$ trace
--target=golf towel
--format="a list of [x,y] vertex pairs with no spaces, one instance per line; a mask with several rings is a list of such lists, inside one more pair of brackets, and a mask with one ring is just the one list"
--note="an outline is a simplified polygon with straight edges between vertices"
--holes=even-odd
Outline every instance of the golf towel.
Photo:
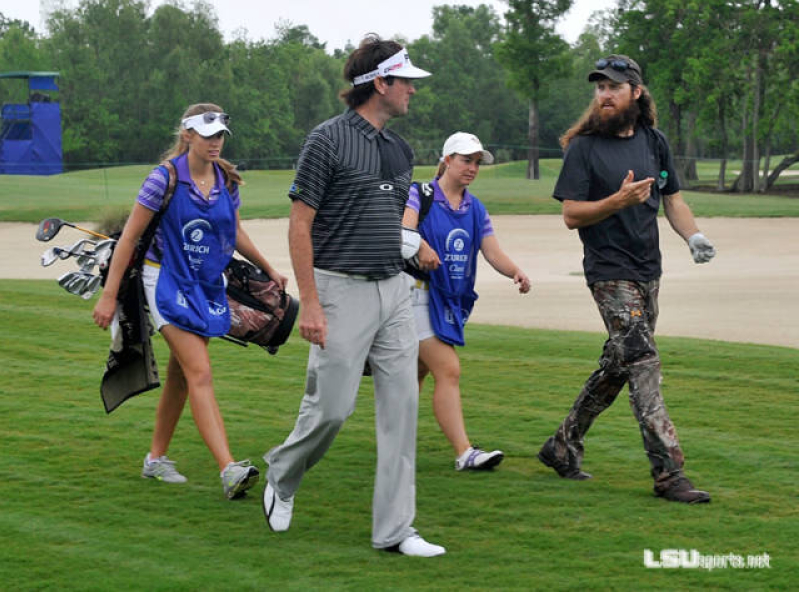
[[106,364],[106,369],[101,382],[101,396],[106,412],[110,413],[129,398],[160,386],[157,365],[152,349],[150,338],[151,329],[145,303],[143,288],[139,270],[132,267],[126,280],[120,290],[114,322],[112,326],[112,343]]

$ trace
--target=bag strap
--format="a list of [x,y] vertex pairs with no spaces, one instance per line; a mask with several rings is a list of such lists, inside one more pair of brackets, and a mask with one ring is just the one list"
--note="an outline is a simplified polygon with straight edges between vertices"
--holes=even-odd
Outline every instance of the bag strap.
[[[137,269],[141,268],[148,249],[153,242],[154,237],[163,215],[166,211],[170,203],[175,191],[177,179],[177,173],[174,165],[170,160],[166,160],[161,163],[160,167],[165,169],[167,176],[167,186],[161,206],[159,210],[154,216],[140,239],[133,265]],[[161,254],[160,251],[158,254],[160,259]]]
[[427,215],[433,202],[434,188],[430,183],[425,183],[413,182],[411,186],[415,186],[419,195],[420,203],[420,207],[418,219],[418,225],[419,227]]

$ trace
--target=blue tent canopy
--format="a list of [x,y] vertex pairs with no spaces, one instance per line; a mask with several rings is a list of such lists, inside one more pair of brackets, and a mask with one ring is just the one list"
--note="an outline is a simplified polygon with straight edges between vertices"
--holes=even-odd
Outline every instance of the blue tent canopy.
[[61,125],[60,104],[44,91],[59,91],[55,79],[59,76],[58,72],[8,72],[0,74],[0,83],[7,79],[21,79],[27,82],[29,91],[28,102],[17,104],[4,104],[0,110],[2,125],[0,129],[0,174],[43,175],[57,174],[63,172],[63,158],[61,138]]

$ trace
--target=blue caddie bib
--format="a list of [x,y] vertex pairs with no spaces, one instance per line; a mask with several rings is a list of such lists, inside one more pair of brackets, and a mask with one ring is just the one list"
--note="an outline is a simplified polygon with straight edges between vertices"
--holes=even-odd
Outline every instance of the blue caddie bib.
[[222,336],[229,331],[230,318],[223,276],[223,272],[234,252],[236,239],[236,220],[235,211],[227,188],[223,185],[218,199],[211,203],[199,203],[190,197],[190,180],[183,180],[178,177],[172,199],[160,222],[164,243],[160,274],[156,290],[156,301],[159,313],[170,323],[184,330],[208,337]]
[[481,202],[472,195],[472,205],[464,212],[455,212],[434,201],[419,229],[422,236],[437,253],[441,261],[439,268],[430,272],[430,290],[429,307],[431,326],[437,337],[448,344],[464,346],[464,326],[478,296],[474,289],[476,276],[477,258],[481,243],[485,209]]

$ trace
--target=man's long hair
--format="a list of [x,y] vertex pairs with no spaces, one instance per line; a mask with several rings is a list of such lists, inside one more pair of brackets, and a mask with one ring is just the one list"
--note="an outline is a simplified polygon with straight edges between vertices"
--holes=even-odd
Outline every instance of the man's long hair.
[[[560,138],[561,147],[565,150],[574,137],[580,135],[601,135],[603,131],[599,114],[599,105],[595,97],[589,106],[581,116]],[[636,102],[632,104],[632,108],[636,110],[634,120],[630,122],[638,126],[657,127],[657,110],[654,100],[645,85],[638,85],[642,92]],[[631,85],[631,93],[635,87]]]
[[[382,62],[398,52],[402,49],[402,45],[392,40],[383,40],[376,34],[370,32],[361,42],[359,46],[348,58],[343,71],[344,79],[351,83],[355,77],[372,71]],[[341,91],[340,96],[350,108],[355,109],[367,102],[376,91],[373,80],[366,83],[351,87]]]

